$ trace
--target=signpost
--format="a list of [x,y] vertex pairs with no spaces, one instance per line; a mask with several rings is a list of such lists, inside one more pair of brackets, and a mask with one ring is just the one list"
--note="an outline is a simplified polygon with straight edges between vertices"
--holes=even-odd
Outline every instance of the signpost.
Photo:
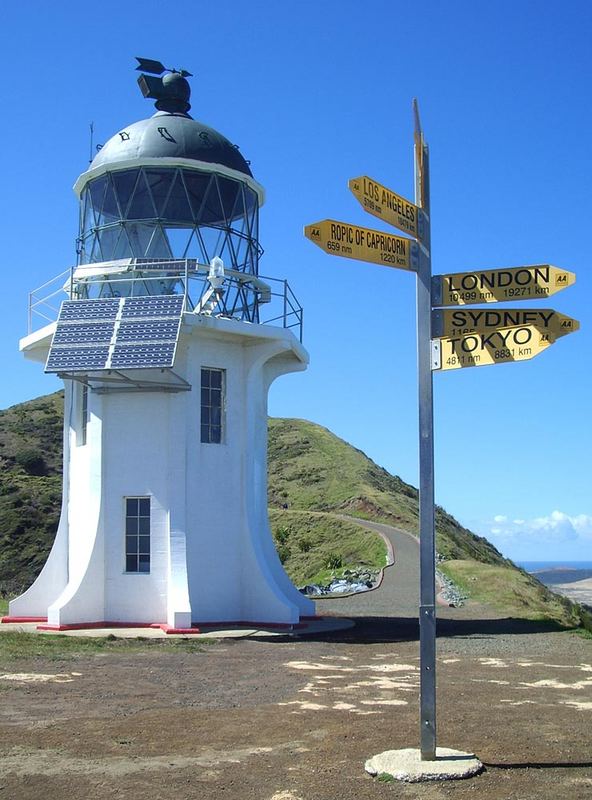
[[367,176],[350,179],[347,186],[365,210],[407,234],[425,241],[426,239],[427,228],[425,215],[419,207]]
[[433,276],[433,292],[434,306],[450,306],[492,303],[503,301],[529,300],[548,297],[575,283],[575,274],[550,265],[538,265],[450,274]]
[[436,657],[433,390],[433,372],[532,359],[561,337],[579,329],[579,321],[548,308],[538,309],[491,308],[467,309],[457,307],[548,297],[575,283],[574,273],[547,264],[446,274],[431,277],[429,151],[422,132],[417,101],[413,100],[414,121],[415,203],[410,202],[366,175],[349,180],[349,188],[365,210],[415,238],[405,238],[329,219],[305,226],[305,235],[327,253],[416,272],[417,278],[417,324],[419,423],[420,635],[420,748],[422,761],[436,761]]
[[495,331],[501,328],[507,328],[519,326],[533,326],[542,333],[550,334],[554,339],[579,330],[579,321],[557,312],[552,309],[531,309],[503,308],[496,307],[495,309],[437,309],[432,312],[432,337],[448,337],[461,336],[474,331],[483,332]]
[[388,234],[381,231],[364,228],[335,220],[327,219],[304,227],[305,236],[330,255],[336,255],[386,266],[410,270],[417,270],[419,251],[417,243],[407,238]]
[[484,332],[474,332],[452,337],[445,337],[433,340],[433,369],[444,371],[463,367],[482,366],[507,362],[529,360],[539,354],[554,342],[556,337],[551,332],[543,332],[533,325],[516,327],[499,328]]
[[[431,359],[431,285],[432,281],[431,254],[424,246],[417,278],[417,339],[418,361],[419,439],[419,472],[420,596],[419,620],[420,626],[420,751],[422,760],[436,761],[436,649],[435,566],[434,449],[433,422],[433,377]],[[414,99],[415,181],[415,199],[426,215],[429,242],[430,187],[429,182],[429,151],[422,132],[417,101]]]

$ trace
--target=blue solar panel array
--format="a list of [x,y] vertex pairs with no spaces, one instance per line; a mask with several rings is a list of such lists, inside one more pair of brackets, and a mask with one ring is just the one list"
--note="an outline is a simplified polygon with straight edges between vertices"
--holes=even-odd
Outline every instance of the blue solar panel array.
[[132,263],[135,270],[143,272],[151,270],[156,270],[162,272],[176,272],[183,273],[187,270],[189,272],[194,272],[198,266],[197,260],[193,259],[167,259],[166,260],[160,259],[135,258]]
[[183,310],[184,298],[180,295],[153,296],[64,301],[61,308],[45,368],[45,372],[85,372],[99,370],[149,368],[169,368],[173,366]]

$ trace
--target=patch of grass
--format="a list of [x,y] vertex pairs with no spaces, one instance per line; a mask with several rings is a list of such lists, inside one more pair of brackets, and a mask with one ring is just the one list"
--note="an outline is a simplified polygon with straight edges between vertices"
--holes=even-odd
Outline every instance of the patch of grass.
[[578,607],[566,599],[552,592],[535,578],[524,571],[513,567],[485,564],[468,560],[454,560],[438,564],[439,569],[453,581],[474,600],[490,605],[514,617],[535,620],[547,620],[569,628],[578,627],[581,622]]
[[331,514],[326,513],[270,509],[270,520],[278,552],[287,553],[283,565],[293,582],[299,586],[311,583],[326,583],[335,577],[341,577],[346,570],[369,569],[376,570],[385,566],[387,553],[385,543],[379,535]]
[[155,650],[178,651],[193,653],[202,652],[205,647],[214,643],[214,639],[203,639],[199,641],[193,638],[183,639],[152,639],[139,637],[131,639],[119,638],[112,635],[105,637],[77,637],[54,634],[39,634],[9,631],[0,633],[0,664],[22,659],[40,659],[60,661],[74,660],[81,657],[104,653],[120,653],[124,654],[157,651]]
[[6,596],[6,598],[0,597],[0,617],[8,614],[9,606],[9,600]]
[[380,773],[376,776],[377,781],[384,783],[391,783],[395,781],[395,780],[394,776],[388,773],[384,772]]

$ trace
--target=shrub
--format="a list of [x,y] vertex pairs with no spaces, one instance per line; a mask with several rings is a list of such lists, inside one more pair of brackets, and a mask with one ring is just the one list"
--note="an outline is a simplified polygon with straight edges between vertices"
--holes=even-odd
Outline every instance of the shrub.
[[280,544],[277,548],[277,552],[280,560],[283,565],[289,558],[291,554],[290,548],[285,544]]
[[286,527],[282,527],[277,529],[275,536],[276,540],[279,544],[285,544],[289,537],[289,531]]
[[47,466],[41,452],[33,447],[26,447],[16,452],[15,457],[16,463],[23,468],[26,473],[33,476],[43,476],[47,474]]
[[325,566],[329,569],[340,569],[343,565],[343,560],[341,556],[335,553],[331,553],[327,558]]

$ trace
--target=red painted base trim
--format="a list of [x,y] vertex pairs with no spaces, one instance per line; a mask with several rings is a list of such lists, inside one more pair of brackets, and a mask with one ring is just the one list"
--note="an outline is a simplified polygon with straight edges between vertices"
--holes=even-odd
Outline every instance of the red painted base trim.
[[89,630],[96,629],[124,629],[128,628],[141,629],[151,629],[160,628],[164,633],[171,634],[200,634],[199,628],[195,626],[188,628],[173,628],[164,623],[115,622],[109,621],[101,621],[99,622],[77,623],[58,625],[42,624],[37,626],[37,630],[58,631]]
[[[203,621],[196,623],[199,627],[237,627],[260,628],[283,629],[289,630],[306,627],[305,623],[285,623],[267,622],[244,620],[231,620],[229,621]],[[307,619],[303,617],[302,619]]]
[[88,630],[105,628],[122,629],[128,628],[149,629],[160,628],[165,634],[199,634],[202,627],[212,628],[219,627],[250,627],[291,630],[305,628],[307,622],[315,621],[323,618],[318,616],[302,616],[299,623],[283,623],[243,620],[213,621],[193,623],[191,628],[173,628],[164,623],[117,622],[109,621],[103,621],[57,625],[47,624],[47,617],[27,617],[5,616],[0,619],[1,623],[16,623],[35,622],[42,623],[36,626],[38,630],[58,631]]

